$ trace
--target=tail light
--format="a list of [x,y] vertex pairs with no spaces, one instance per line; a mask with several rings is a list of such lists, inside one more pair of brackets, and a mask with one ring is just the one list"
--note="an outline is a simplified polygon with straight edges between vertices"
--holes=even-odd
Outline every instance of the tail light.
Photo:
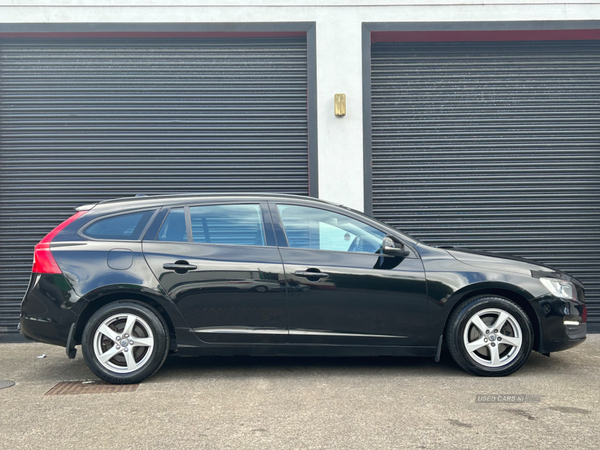
[[83,215],[87,211],[80,211],[62,223],[54,229],[47,235],[35,246],[34,253],[34,261],[32,269],[32,273],[58,274],[62,273],[51,252],[50,248],[50,244],[54,237],[68,225]]

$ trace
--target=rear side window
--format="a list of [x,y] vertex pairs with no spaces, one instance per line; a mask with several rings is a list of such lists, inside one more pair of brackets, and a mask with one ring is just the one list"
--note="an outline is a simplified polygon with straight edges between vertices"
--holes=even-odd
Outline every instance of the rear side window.
[[185,213],[183,208],[177,208],[171,210],[162,225],[157,239],[161,241],[182,242],[187,242],[187,236],[185,218]]
[[98,220],[85,228],[82,232],[83,235],[94,239],[119,240],[138,240],[147,223],[153,215],[154,211],[144,211],[113,216]]
[[193,242],[201,243],[265,246],[265,241],[261,211],[260,205],[214,205],[206,206],[190,207]]

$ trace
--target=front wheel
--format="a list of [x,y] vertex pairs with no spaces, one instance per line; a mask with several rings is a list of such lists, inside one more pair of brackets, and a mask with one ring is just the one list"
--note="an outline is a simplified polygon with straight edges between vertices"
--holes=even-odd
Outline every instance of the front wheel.
[[117,301],[100,308],[89,320],[84,329],[82,340],[82,352],[86,363],[92,372],[102,379],[111,383],[120,384],[137,383],[152,375],[161,367],[165,360],[169,349],[169,336],[165,322],[158,312],[148,305],[134,301]]
[[527,360],[531,352],[533,344],[533,331],[531,323],[527,315],[522,308],[512,301],[502,297],[494,296],[482,296],[473,299],[456,309],[449,319],[446,337],[449,351],[456,362],[464,369],[474,374],[484,376],[505,376],[517,371]]

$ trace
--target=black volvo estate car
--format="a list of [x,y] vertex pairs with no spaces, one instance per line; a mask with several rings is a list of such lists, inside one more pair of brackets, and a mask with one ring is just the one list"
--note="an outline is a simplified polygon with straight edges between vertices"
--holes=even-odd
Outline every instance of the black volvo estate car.
[[567,274],[537,264],[465,251],[432,247],[356,211],[304,196],[264,195],[159,196],[118,199],[80,207],[77,213],[48,234],[35,248],[31,280],[22,304],[20,332],[30,339],[66,347],[67,355],[73,359],[79,343],[86,363],[97,376],[112,383],[136,383],[158,371],[170,351],[182,355],[415,355],[439,358],[444,341],[457,364],[475,375],[505,376],[522,367],[532,350],[547,354],[575,346],[585,340],[587,314],[582,283]]

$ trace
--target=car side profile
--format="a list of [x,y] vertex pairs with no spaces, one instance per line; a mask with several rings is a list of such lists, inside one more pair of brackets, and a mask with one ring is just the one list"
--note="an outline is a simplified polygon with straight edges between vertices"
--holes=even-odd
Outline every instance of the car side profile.
[[431,247],[385,224],[349,208],[308,197],[268,194],[146,196],[110,200],[77,208],[77,213],[49,233],[35,248],[31,279],[22,303],[20,330],[26,338],[66,347],[67,356],[74,358],[79,344],[90,371],[110,383],[137,383],[157,372],[170,352],[183,356],[212,355],[292,355],[359,356],[378,355],[439,357],[444,343],[459,366],[478,376],[504,376],[517,371],[526,361],[532,350],[547,354],[575,346],[585,340],[587,314],[582,283],[565,273],[534,263],[463,250]]

